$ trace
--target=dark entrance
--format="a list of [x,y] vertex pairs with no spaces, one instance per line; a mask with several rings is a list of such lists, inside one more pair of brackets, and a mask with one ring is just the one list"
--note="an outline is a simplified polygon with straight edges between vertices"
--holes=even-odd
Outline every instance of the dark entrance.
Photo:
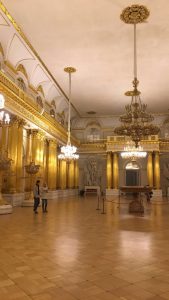
[[138,186],[139,184],[139,170],[135,170],[129,169],[131,170],[126,170],[126,186]]

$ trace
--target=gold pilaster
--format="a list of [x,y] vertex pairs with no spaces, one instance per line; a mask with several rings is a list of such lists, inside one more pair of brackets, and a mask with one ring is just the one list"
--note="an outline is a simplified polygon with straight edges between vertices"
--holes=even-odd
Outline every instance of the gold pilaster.
[[17,160],[17,156],[18,138],[18,126],[19,118],[15,116],[16,117],[13,117],[10,123],[9,129],[8,148],[9,157],[12,159],[12,162],[9,176],[8,181],[8,192],[13,193],[17,192],[16,191],[16,174]]
[[47,164],[48,166],[47,161],[47,141],[45,138],[44,143],[44,149],[43,153],[44,151],[43,155],[44,153],[43,166],[43,170],[44,176],[43,177],[45,182],[47,183],[48,179],[47,181],[48,175],[48,171]]
[[155,189],[160,189],[160,163],[159,152],[155,151],[157,152],[154,152],[154,185]]
[[62,189],[66,189],[66,181],[67,175],[66,168],[67,170],[66,161],[62,160],[60,162],[60,177],[59,175],[60,179],[60,188]]
[[74,183],[76,189],[77,188],[79,187],[79,161],[77,160],[74,162],[75,166],[75,185]]
[[107,154],[107,189],[111,189],[112,187],[112,154],[113,153],[109,152]]
[[57,153],[57,144],[55,140],[49,140],[49,144],[48,161],[48,185],[49,189],[54,190],[56,189],[56,182],[57,166],[57,157],[56,159]]
[[114,152],[116,153],[113,153],[113,187],[114,189],[118,189],[119,187],[119,173],[118,158],[118,153]]
[[60,165],[61,161],[57,158],[57,174],[56,187],[59,188],[60,188]]
[[38,130],[32,130],[32,161],[34,161],[36,165],[37,164],[39,163],[39,152],[38,145],[39,147],[38,143],[38,139],[37,137],[38,133]]
[[7,149],[8,133],[8,128],[9,126],[4,124],[1,129],[1,138],[0,149],[2,154],[5,155],[5,152],[7,155],[6,151],[7,153]]
[[147,173],[148,185],[151,187],[153,187],[153,161],[152,152],[150,152],[148,153],[147,162]]
[[68,167],[68,187],[69,189],[74,188],[75,171],[74,161],[73,160],[69,162]]
[[[26,131],[27,136],[26,143],[26,158],[25,165],[29,165],[32,160],[32,129],[31,131],[30,129]],[[31,179],[29,175],[27,174],[25,170],[24,169],[25,177],[25,190],[26,192],[30,191],[31,187]]]
[[18,126],[18,132],[17,149],[17,158],[16,175],[16,180],[17,180],[16,184],[17,192],[23,192],[24,187],[23,186],[23,126],[25,125],[25,121],[24,120],[20,120]]
[[44,148],[45,144],[45,136],[44,132],[39,132],[38,136],[39,146],[39,159],[38,157],[39,161],[40,168],[39,171],[39,177],[43,178],[43,181],[45,181],[44,170],[44,152],[45,146]]

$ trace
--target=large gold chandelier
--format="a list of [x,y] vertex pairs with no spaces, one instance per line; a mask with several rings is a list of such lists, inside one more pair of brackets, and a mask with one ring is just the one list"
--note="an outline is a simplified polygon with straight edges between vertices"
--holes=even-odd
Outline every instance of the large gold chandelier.
[[68,114],[68,130],[67,135],[68,133],[68,138],[66,146],[62,146],[61,148],[61,152],[58,156],[59,159],[68,161],[68,162],[72,160],[77,160],[79,157],[78,153],[77,155],[76,152],[77,148],[76,147],[71,145],[70,137],[71,133],[70,126],[70,121],[71,97],[71,74],[77,71],[76,70],[76,69],[72,67],[66,67],[64,70],[65,72],[69,74],[69,97]]
[[154,119],[152,115],[146,111],[147,105],[142,102],[140,96],[141,92],[137,89],[139,82],[137,78],[137,61],[136,28],[136,24],[145,22],[149,15],[149,11],[145,6],[141,5],[133,5],[124,9],[120,17],[122,21],[128,24],[134,24],[134,71],[133,90],[125,93],[126,96],[131,96],[131,103],[125,106],[126,113],[120,117],[120,120],[123,124],[120,126],[115,128],[114,132],[118,135],[129,136],[135,144],[136,148],[138,147],[140,142],[142,138],[146,136],[158,134],[159,129],[156,125],[150,124]]

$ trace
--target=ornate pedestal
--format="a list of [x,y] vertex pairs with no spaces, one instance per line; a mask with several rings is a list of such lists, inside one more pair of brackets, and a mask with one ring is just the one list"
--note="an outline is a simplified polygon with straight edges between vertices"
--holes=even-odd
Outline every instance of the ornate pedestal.
[[137,199],[134,199],[133,201],[129,203],[129,213],[144,213],[144,207],[141,200]]

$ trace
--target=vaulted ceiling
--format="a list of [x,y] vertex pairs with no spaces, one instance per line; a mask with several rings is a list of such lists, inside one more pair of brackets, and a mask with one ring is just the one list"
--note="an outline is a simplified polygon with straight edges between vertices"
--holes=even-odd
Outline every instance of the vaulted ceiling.
[[[118,0],[52,0],[48,1],[42,0],[3,0],[3,3],[19,25],[39,55],[64,91],[68,93],[68,79],[62,68],[66,66],[73,66],[77,68],[77,72],[73,74],[72,83],[73,104],[81,115],[86,115],[86,112],[94,111],[99,115],[115,115],[123,113],[124,105],[131,100],[124,95],[124,92],[132,88],[133,72],[133,26],[124,24],[120,19],[121,11],[127,6],[133,4],[138,4],[138,1]],[[142,93],[142,100],[147,104],[150,111],[156,113],[168,113],[169,105],[169,19],[168,15],[169,9],[169,0],[142,0],[139,4],[146,5],[150,11],[150,16],[147,23],[138,25],[138,78],[140,82],[139,88]],[[16,57],[17,55],[17,44],[16,46]]]

